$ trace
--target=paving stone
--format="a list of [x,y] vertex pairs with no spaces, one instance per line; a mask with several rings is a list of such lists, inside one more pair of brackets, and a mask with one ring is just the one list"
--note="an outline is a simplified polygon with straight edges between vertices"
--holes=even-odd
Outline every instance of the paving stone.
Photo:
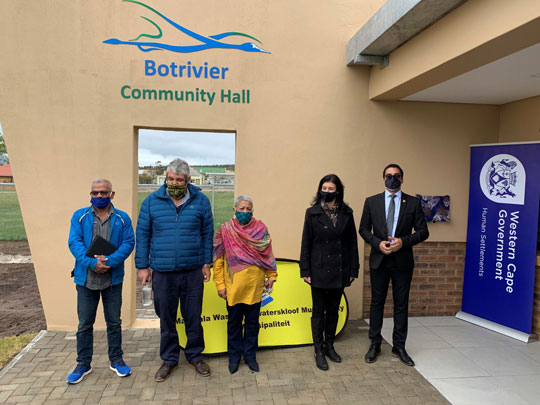
[[0,391],[0,403],[4,403],[11,395],[14,391],[15,390],[2,390],[4,391]]
[[259,373],[251,372],[243,362],[238,372],[232,375],[227,370],[228,359],[226,355],[206,358],[214,374],[208,378],[201,377],[183,361],[167,381],[160,383],[154,382],[154,376],[161,363],[159,356],[159,329],[124,330],[123,335],[125,360],[132,367],[133,375],[119,379],[109,368],[106,333],[102,330],[95,332],[93,371],[79,384],[67,386],[65,379],[76,364],[76,344],[74,332],[50,331],[0,379],[0,403],[37,403],[74,405],[103,403],[192,404],[271,404],[275,405],[296,404],[418,404],[445,405],[449,403],[414,369],[390,358],[390,345],[382,344],[383,351],[376,364],[364,363],[364,355],[370,345],[364,321],[349,321],[348,326],[336,340],[336,349],[344,359],[340,364],[330,363],[330,369],[325,372],[316,368],[313,357],[313,347],[304,347],[265,349],[259,350],[258,359],[261,369]]
[[33,401],[34,396],[28,395],[12,395],[4,402],[9,403],[29,403]]

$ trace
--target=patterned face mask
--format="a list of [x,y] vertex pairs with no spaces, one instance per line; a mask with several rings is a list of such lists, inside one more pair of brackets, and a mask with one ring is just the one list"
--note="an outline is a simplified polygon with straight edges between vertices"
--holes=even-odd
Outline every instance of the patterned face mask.
[[167,189],[169,194],[173,199],[178,200],[182,199],[186,194],[187,192],[187,186],[186,184],[182,185],[174,184],[167,184]]
[[253,214],[250,212],[235,212],[236,219],[243,225],[244,225],[248,224],[251,220]]

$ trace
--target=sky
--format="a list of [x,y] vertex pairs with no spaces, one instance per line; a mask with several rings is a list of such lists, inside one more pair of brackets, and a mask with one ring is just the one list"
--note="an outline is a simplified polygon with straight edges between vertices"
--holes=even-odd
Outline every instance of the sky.
[[158,160],[164,165],[177,158],[181,158],[187,161],[191,166],[196,165],[235,164],[235,133],[188,132],[140,129],[139,132],[139,166],[154,165]]

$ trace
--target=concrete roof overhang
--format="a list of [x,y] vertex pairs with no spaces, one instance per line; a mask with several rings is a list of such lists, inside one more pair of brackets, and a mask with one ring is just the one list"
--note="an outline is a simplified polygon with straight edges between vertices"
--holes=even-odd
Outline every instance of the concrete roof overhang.
[[[369,96],[371,100],[400,100],[494,104],[502,104],[529,97],[540,95],[540,9],[538,0],[514,0],[510,2],[503,0],[447,1],[423,0],[388,0],[362,28],[351,39],[347,46],[347,66],[363,64],[373,65],[370,70]],[[440,3],[444,3],[448,8],[443,10]]]
[[384,66],[388,63],[388,55],[400,46],[467,0],[388,0],[357,32],[349,41],[347,45],[347,65],[369,65],[380,64]]

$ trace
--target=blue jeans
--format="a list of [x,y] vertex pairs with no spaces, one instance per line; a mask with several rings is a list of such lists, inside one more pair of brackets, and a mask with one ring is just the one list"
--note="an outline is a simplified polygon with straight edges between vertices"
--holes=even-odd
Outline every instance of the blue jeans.
[[122,347],[121,319],[122,291],[122,284],[118,284],[107,288],[103,290],[91,290],[83,286],[76,285],[77,293],[77,310],[79,321],[77,333],[77,363],[90,367],[93,354],[93,326],[95,321],[98,304],[101,296],[103,303],[104,312],[107,328],[108,350],[109,362],[114,363],[122,359],[123,354]]
[[229,363],[238,363],[243,353],[246,362],[256,361],[256,353],[258,346],[259,322],[260,307],[261,303],[259,302],[251,305],[241,303],[231,306],[227,305],[228,315],[227,329],[228,339],[228,347]]
[[203,274],[200,268],[192,270],[164,272],[153,271],[152,276],[154,296],[154,305],[156,313],[160,319],[160,358],[167,364],[174,366],[178,364],[180,348],[176,325],[178,306],[180,300],[180,308],[185,327],[187,341],[184,353],[187,361],[191,363],[196,362],[202,359],[202,352],[205,346],[201,318],[204,283]]

